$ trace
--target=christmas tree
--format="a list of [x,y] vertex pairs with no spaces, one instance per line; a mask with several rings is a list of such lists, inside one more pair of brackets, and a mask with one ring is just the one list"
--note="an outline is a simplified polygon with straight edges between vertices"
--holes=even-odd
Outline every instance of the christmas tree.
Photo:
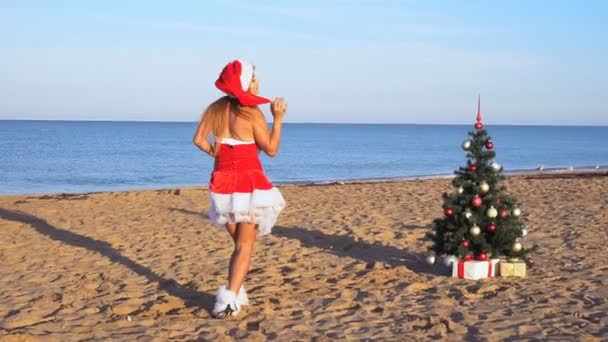
[[523,238],[529,232],[522,224],[522,212],[517,203],[516,199],[509,195],[502,183],[505,179],[501,165],[495,161],[494,143],[482,123],[480,102],[478,98],[478,109],[475,130],[468,133],[469,138],[462,143],[462,147],[467,153],[467,165],[456,170],[452,184],[455,190],[451,193],[443,193],[443,201],[444,216],[435,220],[433,231],[428,233],[426,237],[433,242],[427,261],[434,264],[435,255],[447,255],[451,263],[455,258],[467,260],[485,260],[502,257],[522,259],[531,267],[532,261],[527,255],[537,247],[527,249],[523,244]]

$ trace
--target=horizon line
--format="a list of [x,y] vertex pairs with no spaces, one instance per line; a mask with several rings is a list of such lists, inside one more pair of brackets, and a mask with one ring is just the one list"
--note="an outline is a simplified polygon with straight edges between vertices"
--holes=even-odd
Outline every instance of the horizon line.
[[[188,121],[184,120],[180,121],[160,120],[122,120],[100,119],[0,119],[0,121],[27,121],[50,122],[84,122],[115,123],[166,123],[170,124],[179,123],[196,123],[199,121]],[[453,126],[472,125],[475,123],[441,123],[409,122],[411,123],[403,122],[319,122],[282,122],[285,124],[317,124],[321,125],[325,124],[338,125],[424,125],[447,126]],[[492,126],[546,126],[569,127],[608,127],[608,123],[604,124],[576,124],[566,123],[562,124],[558,123],[541,124],[537,123],[491,123]]]

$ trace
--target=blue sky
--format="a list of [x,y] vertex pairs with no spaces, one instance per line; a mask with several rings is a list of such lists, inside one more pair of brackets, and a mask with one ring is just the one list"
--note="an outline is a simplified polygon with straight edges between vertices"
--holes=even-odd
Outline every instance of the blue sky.
[[53,119],[195,121],[204,107],[221,94],[212,85],[224,63],[239,57],[254,62],[260,79],[262,95],[269,97],[284,96],[289,102],[288,122],[453,123],[470,123],[475,116],[477,93],[481,93],[486,123],[608,125],[608,106],[605,100],[608,76],[608,25],[605,20],[608,4],[603,1],[313,1],[20,1],[0,0],[0,119]]

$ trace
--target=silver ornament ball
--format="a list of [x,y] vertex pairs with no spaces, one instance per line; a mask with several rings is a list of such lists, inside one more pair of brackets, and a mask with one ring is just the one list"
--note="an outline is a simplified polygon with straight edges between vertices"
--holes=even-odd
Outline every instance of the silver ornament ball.
[[446,267],[451,267],[453,263],[457,262],[458,260],[459,259],[455,256],[453,255],[449,255],[443,258],[443,262]]
[[466,140],[461,144],[463,145],[461,145],[464,150],[468,150],[471,146],[472,145],[472,141],[470,140]]
[[490,164],[490,168],[491,167],[493,171],[497,172],[501,170],[502,166],[498,163],[495,161],[494,161]]
[[460,186],[457,191],[459,195],[460,194],[463,194],[464,190],[465,189],[461,186]]
[[434,265],[436,260],[436,256],[433,254],[428,254],[426,257],[426,263],[429,265]]
[[513,217],[514,216],[519,217],[521,214],[521,210],[518,208],[516,208],[512,210]]
[[528,230],[527,228],[523,228],[521,229],[522,237],[524,237],[528,235]]

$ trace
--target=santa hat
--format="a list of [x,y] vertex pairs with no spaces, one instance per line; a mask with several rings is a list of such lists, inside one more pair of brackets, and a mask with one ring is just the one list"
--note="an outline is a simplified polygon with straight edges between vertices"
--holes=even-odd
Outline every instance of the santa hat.
[[239,60],[234,60],[225,66],[215,84],[216,87],[230,96],[238,99],[239,103],[244,106],[256,106],[262,104],[271,102],[269,99],[252,94],[248,92],[249,87],[254,75],[254,66],[250,63]]

